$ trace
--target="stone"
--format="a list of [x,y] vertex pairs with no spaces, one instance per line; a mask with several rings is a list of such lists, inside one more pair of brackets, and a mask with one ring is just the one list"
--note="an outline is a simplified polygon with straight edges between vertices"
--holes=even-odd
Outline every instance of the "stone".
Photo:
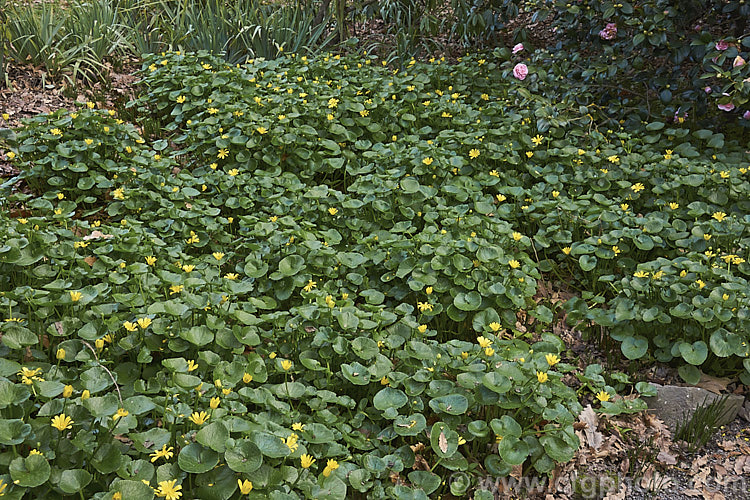
[[[651,384],[657,389],[657,396],[644,398],[651,412],[661,419],[674,432],[678,424],[686,418],[691,418],[696,409],[702,405],[709,404],[723,396],[698,387],[687,387],[668,385]],[[726,410],[723,416],[716,425],[726,425],[734,420],[744,405],[745,399],[743,395],[727,394],[726,404]]]

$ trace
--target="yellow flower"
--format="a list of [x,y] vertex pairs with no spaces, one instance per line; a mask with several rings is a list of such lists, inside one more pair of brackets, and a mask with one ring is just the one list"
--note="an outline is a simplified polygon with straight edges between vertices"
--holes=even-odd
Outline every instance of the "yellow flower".
[[652,274],[652,279],[659,279],[663,277],[665,273],[661,270],[658,271]]
[[293,423],[292,430],[296,431],[300,431],[304,430],[304,424],[300,423],[300,422]]
[[212,255],[217,261],[221,261],[225,254],[221,252],[213,252]]
[[278,120],[281,121],[285,119],[286,117],[285,115],[281,114],[279,115],[278,116]]
[[334,108],[338,106],[339,100],[335,98],[331,98],[328,102],[328,108]]
[[281,366],[283,370],[287,371],[288,370],[292,367],[292,361],[288,360],[282,360],[281,362]]
[[517,232],[513,232],[512,235],[513,240],[516,241],[520,241],[523,237],[521,233]]
[[8,121],[10,119],[10,115],[7,113],[2,113],[2,117],[4,121]]
[[722,299],[725,301],[729,300],[730,297],[728,293],[727,295],[726,293],[722,295]]
[[207,110],[208,113],[210,114],[214,114],[218,113],[219,110],[218,109],[213,107],[209,107]]
[[84,390],[82,393],[81,397],[81,401],[83,401],[90,398],[90,391],[88,390]]
[[432,164],[434,160],[430,157],[427,157],[422,160],[422,163],[428,166]]
[[245,384],[250,383],[253,379],[253,375],[250,374],[245,372],[243,375],[243,379],[242,379]]
[[219,149],[217,156],[219,159],[223,159],[227,157],[229,154],[229,153],[228,149],[224,148],[220,148],[222,149]]
[[154,491],[155,495],[159,497],[163,497],[167,500],[177,500],[183,495],[180,491],[183,487],[180,485],[176,485],[177,479],[172,480],[159,482],[159,488]]
[[[34,455],[38,455],[43,456],[43,453],[36,449],[32,449],[29,453],[29,456]],[[1,497],[3,495],[1,494],[0,494]]]
[[156,461],[160,458],[164,458],[168,461],[174,455],[173,451],[174,449],[173,447],[169,447],[165,444],[160,450],[156,450],[150,455],[152,463]]
[[50,130],[51,135],[62,136],[62,132],[60,129],[56,128]]
[[72,428],[74,421],[63,413],[52,418],[51,422],[51,426],[61,431]]
[[685,277],[687,275],[687,271],[686,270],[682,270],[680,273],[680,277]]
[[511,268],[516,269],[520,267],[521,266],[520,262],[514,259],[513,259],[508,262],[508,263]]
[[95,340],[95,347],[98,349],[103,349],[104,345],[104,341],[103,338],[100,338]]
[[193,360],[189,360],[187,361],[188,371],[191,372],[195,370],[199,368],[198,364]]
[[386,376],[383,376],[380,380],[381,385],[388,386],[390,382],[389,381]]
[[419,325],[417,329],[419,333],[425,333],[427,329],[427,325],[423,324],[421,325]]
[[545,383],[548,379],[548,377],[547,373],[537,371],[536,373],[537,377],[539,383]]
[[500,330],[501,326],[499,323],[495,322],[491,322],[488,326],[494,332],[496,332]]
[[71,385],[65,385],[64,389],[62,394],[64,398],[69,398],[73,393],[73,386]]
[[545,358],[549,366],[551,367],[560,362],[560,358],[557,355],[553,354],[546,354]]
[[562,252],[566,255],[569,255],[571,252],[571,247],[569,246],[565,246],[567,247],[562,248]]
[[237,480],[239,486],[240,492],[243,495],[249,494],[252,490],[253,486],[252,482],[246,479],[244,481],[240,479]]
[[129,412],[123,408],[119,408],[112,418],[115,420],[119,419],[119,418],[127,416]]
[[544,139],[542,135],[537,134],[536,136],[531,139],[534,144],[538,146],[539,145],[543,142]]
[[181,95],[176,98],[176,102],[182,104],[180,103],[184,103],[186,101],[186,97],[182,95]]
[[674,202],[670,202],[669,205],[670,209],[675,210],[679,208],[679,204]]
[[239,174],[239,170],[235,168],[236,169],[233,169],[229,170],[228,174],[233,177],[238,175]]
[[301,467],[306,469],[310,467],[314,464],[316,460],[312,456],[307,454],[303,454],[300,458],[301,462]]
[[597,399],[601,402],[606,402],[610,400],[610,396],[608,392],[602,390],[596,395]]
[[190,273],[196,267],[193,265],[187,265],[187,264],[182,266],[182,270],[185,272]]
[[10,160],[13,160],[16,156],[16,155],[13,151],[9,151],[6,153],[6,157]]
[[260,127],[256,128],[256,130],[258,133],[262,135],[267,133],[269,131],[264,127]]
[[313,290],[317,286],[317,282],[313,281],[314,280],[309,279],[307,284],[303,287],[303,289],[305,292],[309,292]]
[[323,472],[324,477],[329,477],[332,471],[333,471],[339,468],[339,465],[337,461],[332,459],[329,459],[325,468]]
[[216,397],[214,397],[210,399],[210,401],[209,405],[211,409],[215,409],[219,407],[220,403],[220,398]]
[[526,154],[527,158],[531,158],[535,155],[534,154],[532,151],[528,151],[524,154]]
[[474,159],[481,155],[479,150],[474,148],[469,151],[469,154],[470,158]]
[[712,218],[713,218],[719,222],[721,222],[726,218],[727,214],[723,212],[714,212],[712,216]]
[[495,350],[492,348],[490,347],[486,347],[484,351],[486,356],[490,357],[494,355],[495,354]]
[[298,447],[299,446],[297,442],[299,437],[296,433],[292,433],[286,440],[281,439],[287,446],[292,453],[296,451]]
[[502,202],[506,200],[508,198],[504,195],[502,194],[498,194],[497,193],[496,198],[499,201],[497,202]]
[[207,421],[210,417],[211,416],[204,411],[200,411],[202,412],[193,412],[190,417],[189,417],[191,421],[197,425],[201,425]]
[[706,283],[699,279],[697,281],[696,279],[696,284],[698,284],[700,290],[706,286]]
[[639,270],[640,271],[636,271],[633,276],[639,278],[643,278],[648,277],[649,273],[647,271]]
[[63,360],[65,357],[66,352],[65,351],[63,348],[59,348],[56,353],[56,359],[61,360]]
[[482,348],[486,348],[491,346],[491,341],[483,336],[479,336],[478,338],[477,336],[477,341]]
[[229,280],[233,281],[237,279],[238,278],[238,274],[234,273],[227,273],[224,277]]
[[615,254],[615,255],[619,255],[621,252],[621,251],[618,246],[614,246],[613,245],[612,250]]
[[271,359],[275,359],[277,356],[276,352],[274,351],[269,354],[269,358]]
[[730,176],[730,175],[729,171],[721,171],[720,173],[720,177],[723,178],[729,178]]
[[427,302],[417,302],[417,306],[420,312],[431,311],[433,311],[433,305]]
[[184,289],[184,285],[171,285],[170,288],[170,295],[177,294],[175,293],[179,293]]
[[151,256],[147,256],[145,259],[147,265],[152,266],[156,263],[157,260],[156,257]]
[[636,193],[645,189],[645,186],[641,183],[637,183],[633,185],[632,184],[631,189],[632,191],[636,192]]
[[328,213],[333,216],[334,214],[335,216],[338,212],[338,209],[334,207],[330,207],[329,209],[328,207]]
[[141,329],[145,329],[152,324],[152,320],[150,318],[146,317],[145,318],[141,318],[137,320],[137,322]]

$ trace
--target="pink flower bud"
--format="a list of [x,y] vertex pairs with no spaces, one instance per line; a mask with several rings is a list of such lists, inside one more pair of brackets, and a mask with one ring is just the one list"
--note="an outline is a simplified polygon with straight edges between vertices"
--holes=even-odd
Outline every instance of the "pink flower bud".
[[746,62],[740,55],[736,56],[733,62],[733,67],[740,67],[746,64]]
[[513,69],[513,73],[516,78],[520,80],[524,80],[527,77],[528,73],[528,68],[525,64],[521,63],[518,63]]
[[517,43],[512,49],[512,54],[514,55],[523,50],[524,48],[523,44],[521,43]]
[[708,94],[712,93],[712,88],[710,86],[706,86],[704,89],[704,91],[707,95]]
[[717,50],[718,50],[722,51],[727,49],[728,47],[727,41],[721,40],[717,42],[716,42],[715,46]]
[[750,120],[750,110],[748,110],[743,113],[742,118],[746,120]]
[[735,107],[733,103],[730,102],[726,104],[719,104],[717,105],[718,109],[728,112],[732,111]]

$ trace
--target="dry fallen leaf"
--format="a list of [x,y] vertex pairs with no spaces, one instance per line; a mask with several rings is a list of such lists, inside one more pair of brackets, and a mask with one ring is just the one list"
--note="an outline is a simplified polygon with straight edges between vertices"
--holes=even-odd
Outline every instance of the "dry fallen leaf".
[[597,431],[598,423],[598,419],[596,414],[592,409],[591,405],[587,405],[579,416],[579,421],[586,424],[584,431],[587,443],[592,449],[599,450],[603,440],[603,435]]
[[444,432],[442,431],[441,430],[439,437],[438,443],[439,447],[442,452],[443,453],[447,453],[448,447],[448,442]]
[[720,378],[701,373],[701,379],[695,386],[705,389],[714,393],[719,394],[727,390],[727,385],[732,381],[728,378]]
[[82,239],[85,240],[99,239],[100,238],[109,239],[114,237],[114,235],[110,234],[106,234],[98,230],[95,230],[89,235],[83,237]]
[[93,266],[93,265],[97,260],[97,258],[93,256],[89,256],[85,258],[84,257],[84,262],[86,262],[89,266]]

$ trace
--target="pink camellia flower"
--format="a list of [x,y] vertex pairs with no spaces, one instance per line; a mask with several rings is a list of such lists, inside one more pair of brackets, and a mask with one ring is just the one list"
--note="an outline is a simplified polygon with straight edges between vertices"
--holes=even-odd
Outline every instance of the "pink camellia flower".
[[600,37],[605,40],[611,40],[615,38],[617,34],[617,25],[614,23],[608,23],[599,33]]
[[736,56],[733,62],[733,67],[740,67],[745,65],[747,63],[746,62],[740,55]]
[[524,48],[523,44],[521,43],[517,43],[512,49],[512,54],[514,55],[523,50]]
[[735,107],[733,103],[730,102],[726,104],[719,104],[717,105],[718,109],[728,112],[732,111]]
[[716,49],[722,51],[727,49],[728,47],[727,41],[721,40],[715,44]]
[[516,78],[520,80],[524,80],[527,77],[528,73],[528,68],[525,64],[521,63],[518,63],[513,69],[513,73]]
[[743,113],[742,118],[746,120],[750,120],[750,110],[748,110]]
[[706,86],[704,89],[704,91],[707,95],[708,94],[712,93],[712,88],[710,86]]

